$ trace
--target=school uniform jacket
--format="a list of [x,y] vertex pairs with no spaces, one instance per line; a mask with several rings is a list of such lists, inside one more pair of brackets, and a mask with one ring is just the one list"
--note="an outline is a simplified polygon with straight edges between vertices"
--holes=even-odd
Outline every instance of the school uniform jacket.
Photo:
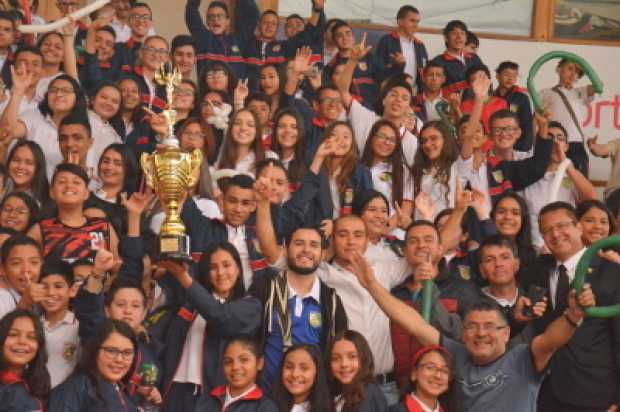
[[[402,53],[402,49],[400,41],[400,35],[397,30],[393,32],[385,35],[380,39],[375,51],[375,60],[381,73],[383,79],[402,73],[405,66],[397,64],[391,56],[395,53]],[[423,90],[423,83],[422,78],[423,70],[428,61],[428,56],[426,48],[423,42],[415,36],[414,39],[415,61],[417,74],[416,78],[417,94],[419,95]]]
[[85,51],[79,56],[77,61],[79,78],[82,85],[89,95],[94,94],[97,88],[101,83],[106,82],[116,83],[120,78],[123,71],[123,67],[126,63],[124,59],[120,43],[116,43],[114,47],[114,53],[109,62],[101,62],[98,58],[96,53],[90,54]]
[[128,394],[123,389],[120,385],[115,385],[110,383],[98,375],[92,378],[84,374],[78,374],[70,377],[64,382],[52,390],[48,404],[47,412],[137,412],[140,410]]
[[43,411],[44,407],[42,402],[31,395],[27,384],[19,377],[13,373],[6,371],[0,372],[0,410],[8,412],[37,411]]
[[447,51],[435,57],[432,61],[438,63],[444,68],[444,72],[446,77],[446,81],[443,88],[445,96],[450,94],[450,93],[463,91],[469,87],[465,77],[465,73],[469,67],[481,65],[483,64],[479,57],[475,54],[468,53],[464,53],[463,56],[465,63],[450,54]]
[[235,26],[235,34],[215,35],[205,26],[199,10],[201,0],[188,0],[185,9],[185,22],[196,43],[197,62],[199,75],[202,73],[209,61],[215,61],[228,64],[237,78],[246,78],[246,68],[245,59],[243,54],[246,47],[252,38],[258,22],[259,13],[255,0],[240,0],[236,1]]
[[170,322],[167,335],[166,345],[163,355],[163,397],[169,391],[180,363],[185,342],[192,325],[199,313],[207,322],[203,343],[202,362],[202,375],[203,385],[200,389],[202,393],[208,393],[216,387],[225,383],[222,366],[222,357],[225,346],[228,339],[238,335],[254,336],[260,328],[262,306],[258,299],[250,297],[242,298],[221,304],[210,293],[195,281],[186,291],[186,303],[180,307]]
[[[317,195],[314,199],[310,208],[309,208],[305,218],[306,223],[315,224],[320,224],[321,220],[333,218],[334,209],[328,175],[325,167],[323,167],[319,175],[320,181],[320,186]],[[341,193],[341,215],[350,213],[351,204],[344,199],[347,197],[346,190],[352,195],[351,203],[352,204],[355,194],[372,189],[372,180],[369,169],[364,166],[357,164],[354,168],[345,189],[345,193]]]
[[[374,111],[374,109],[379,91],[378,86],[381,80],[381,72],[375,61],[376,59],[372,53],[369,53],[361,59],[360,59],[356,66],[354,71],[351,86],[351,92],[355,95],[361,96],[363,105]],[[327,65],[325,69],[325,74],[329,80],[334,70],[337,65],[344,64],[349,60],[338,52]]]
[[[409,393],[403,401],[395,405],[392,405],[389,409],[390,412],[424,412],[424,410],[417,400],[413,398]],[[440,412],[444,412],[444,410],[440,404],[439,409]]]
[[166,105],[166,91],[164,86],[156,84],[154,89],[155,93],[153,97],[143,75],[143,68],[140,66],[133,66],[123,65],[123,74],[120,78],[132,78],[137,82],[140,95],[141,102],[144,106],[149,107],[155,112],[158,113],[165,109]]
[[216,388],[208,394],[204,394],[198,401],[194,409],[194,412],[280,412],[277,406],[271,399],[264,396],[263,392],[258,386],[253,390],[240,399],[230,404],[225,408],[223,408],[226,396],[226,386],[221,386]]
[[355,412],[388,412],[388,407],[387,402],[384,395],[379,386],[373,383],[369,383],[364,388],[364,398],[357,408]]

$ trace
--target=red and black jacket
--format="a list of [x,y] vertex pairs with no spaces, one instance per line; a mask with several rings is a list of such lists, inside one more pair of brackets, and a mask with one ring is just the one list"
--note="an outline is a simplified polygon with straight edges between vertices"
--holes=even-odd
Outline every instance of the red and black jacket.
[[[392,57],[394,53],[402,53],[399,31],[395,31],[383,36],[380,40],[375,51],[375,61],[381,73],[382,80],[383,79],[402,73],[405,66],[397,64]],[[418,95],[423,90],[422,73],[428,61],[428,54],[424,43],[416,37],[414,37],[414,44],[417,76],[416,81]]]
[[226,386],[219,386],[213,390],[207,395],[202,396],[197,403],[195,410],[218,412],[279,412],[278,406],[270,399],[265,397],[261,389],[257,386],[251,391],[241,398],[224,407],[226,396]]
[[476,54],[466,53],[463,54],[464,63],[460,59],[446,52],[435,57],[432,61],[442,66],[446,77],[446,81],[444,85],[444,94],[448,95],[454,92],[460,92],[468,88],[469,85],[465,76],[466,72],[469,67],[482,65],[483,64],[481,60]]

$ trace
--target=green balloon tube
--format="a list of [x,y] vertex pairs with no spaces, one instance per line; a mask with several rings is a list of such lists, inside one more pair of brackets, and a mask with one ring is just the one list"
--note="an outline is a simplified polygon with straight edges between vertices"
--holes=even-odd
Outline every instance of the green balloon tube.
[[571,52],[561,51],[553,51],[545,54],[537,59],[532,66],[529,71],[527,82],[527,88],[533,102],[534,107],[537,111],[542,112],[544,108],[542,98],[535,87],[534,80],[540,68],[548,61],[554,59],[567,59],[574,62],[580,66],[592,83],[593,89],[597,94],[601,94],[603,91],[603,83],[590,64],[584,59]]
[[[599,250],[614,247],[620,246],[620,236],[612,236],[598,241],[591,245],[583,254],[577,265],[573,285],[577,293],[580,294],[582,290],[589,267],[592,258],[596,256]],[[620,316],[620,303],[619,304],[602,307],[592,307],[584,309],[587,316],[598,318],[608,318]]]
[[433,280],[426,280],[423,282],[422,299],[422,316],[427,323],[430,322],[431,318],[432,296],[432,288]]

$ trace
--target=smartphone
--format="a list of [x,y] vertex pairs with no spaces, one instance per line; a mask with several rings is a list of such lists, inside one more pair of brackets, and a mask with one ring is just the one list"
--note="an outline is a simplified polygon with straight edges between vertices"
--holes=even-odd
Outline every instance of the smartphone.
[[527,291],[526,296],[532,304],[531,306],[525,306],[523,309],[523,315],[527,317],[533,317],[534,315],[533,310],[533,306],[539,302],[543,300],[547,293],[547,288],[542,287],[535,285],[531,285]]

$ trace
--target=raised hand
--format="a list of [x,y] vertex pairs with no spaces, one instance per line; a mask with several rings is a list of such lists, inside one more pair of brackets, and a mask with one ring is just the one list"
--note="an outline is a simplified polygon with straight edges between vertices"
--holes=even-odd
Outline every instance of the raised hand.
[[163,260],[159,262],[158,266],[163,268],[167,270],[172,276],[178,279],[184,276],[188,275],[188,264],[170,260]]
[[95,257],[94,266],[94,271],[100,274],[108,272],[112,272],[118,269],[122,263],[119,259],[115,259],[113,253],[105,249],[102,248],[97,250]]
[[324,237],[327,238],[331,237],[331,236],[333,232],[333,220],[329,219],[326,219],[320,222],[320,229],[323,234]]
[[403,212],[401,208],[397,202],[394,203],[396,213],[391,216],[390,217],[387,229],[387,233],[388,232],[397,227],[405,229],[412,223],[412,217]]
[[311,69],[312,65],[311,61],[312,51],[311,47],[304,46],[304,47],[297,49],[295,57],[293,61],[293,71],[298,75],[303,74]]
[[459,178],[456,182],[455,201],[455,209],[461,211],[465,211],[472,203],[472,192],[468,190],[463,190]]
[[77,165],[78,165],[79,167],[80,163],[79,153],[78,153],[74,151],[70,151],[67,155],[66,163]]
[[237,83],[237,85],[234,91],[234,102],[236,103],[240,103],[242,106],[249,93],[248,80],[247,78],[245,79],[240,79]]
[[368,288],[375,279],[374,271],[366,259],[358,251],[352,251],[349,261],[346,268],[348,270],[355,275],[360,283],[363,287]]
[[434,280],[438,273],[437,266],[432,263],[432,256],[428,252],[425,262],[421,263],[416,266],[413,274],[414,278],[414,283],[421,286],[423,282],[427,280]]
[[490,206],[488,202],[487,203],[487,198],[485,194],[478,190],[473,190],[471,200],[471,206],[475,211],[480,220],[487,219],[490,215]]
[[598,255],[602,258],[609,261],[620,265],[620,254],[614,250],[610,249],[611,250],[599,250]]
[[421,215],[422,219],[432,221],[434,216],[434,207],[428,194],[424,192],[420,192],[416,197],[414,201],[414,205],[415,207]]
[[535,123],[537,127],[537,135],[544,139],[550,139],[548,131],[548,127],[550,119],[550,112],[545,112],[542,114],[535,112],[534,115],[535,119]]
[[[254,184],[254,191],[255,197],[258,202],[269,202],[270,194],[271,190],[271,182],[269,178],[263,177],[259,177]],[[271,163],[268,167],[274,167]]]
[[368,33],[364,32],[360,43],[356,44],[351,48],[350,53],[350,58],[354,60],[359,60],[365,57],[372,48],[372,46],[366,46],[367,34]]
[[132,213],[138,215],[142,214],[146,208],[155,197],[154,193],[151,191],[146,193],[134,192],[128,199],[126,193],[121,193],[121,203],[129,213]]
[[483,99],[487,97],[490,85],[491,85],[491,80],[487,77],[485,73],[479,72],[474,75],[474,78],[472,84],[472,90],[477,98]]
[[66,25],[61,28],[61,32],[63,36],[68,37],[73,37],[75,34],[75,30],[77,26],[77,24],[74,18],[70,16],[67,16],[67,17],[69,21]]
[[166,118],[163,114],[158,114],[154,112],[150,109],[144,106],[143,110],[149,114],[148,119],[149,124],[152,130],[159,135],[164,136],[168,133],[168,126]]
[[[545,297],[540,301],[533,305],[531,301],[528,297],[524,296],[519,296],[516,303],[513,311],[513,315],[514,319],[518,322],[523,323],[530,321],[533,319],[542,317],[546,310],[547,306],[547,298]],[[533,316],[526,316],[524,313],[524,309],[527,307],[531,307]]]
[[570,291],[568,298],[569,314],[574,317],[570,320],[575,320],[574,318],[582,319],[584,315],[582,308],[592,307],[596,305],[596,300],[590,284],[588,283],[584,283],[582,290],[579,296],[576,295],[576,291],[574,289]]
[[16,66],[11,66],[11,72],[13,85],[12,88],[12,94],[24,94],[35,83],[33,74],[26,69],[25,63]]
[[313,8],[318,10],[322,10],[324,9],[325,1],[327,0],[312,0],[313,6]]

